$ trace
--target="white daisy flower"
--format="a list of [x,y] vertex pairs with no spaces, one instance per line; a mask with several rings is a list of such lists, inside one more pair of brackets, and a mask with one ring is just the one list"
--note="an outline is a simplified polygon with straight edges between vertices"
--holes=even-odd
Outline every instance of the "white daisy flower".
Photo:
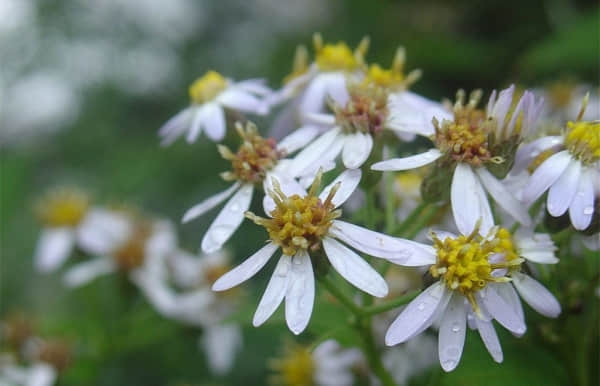
[[344,349],[337,341],[330,339],[320,344],[312,351],[305,347],[295,344],[287,344],[282,356],[276,359],[270,359],[268,365],[275,372],[271,377],[272,384],[288,386],[304,386],[308,385],[323,386],[350,386],[355,384],[355,379],[352,369],[361,363],[363,359],[361,352],[357,349]]
[[379,258],[402,261],[408,258],[410,243],[377,233],[337,219],[341,214],[341,210],[337,208],[345,202],[358,185],[361,175],[360,169],[344,171],[317,196],[321,178],[319,173],[308,193],[294,185],[287,185],[274,179],[264,202],[265,211],[270,218],[261,218],[249,212],[245,215],[268,230],[270,240],[267,244],[234,269],[218,279],[212,287],[214,291],[227,290],[247,280],[256,274],[281,247],[283,252],[254,316],[253,324],[258,327],[269,318],[285,298],[285,314],[287,325],[293,333],[298,334],[306,328],[312,312],[315,290],[312,260],[323,259],[321,249],[335,270],[350,283],[373,296],[382,297],[389,293],[385,280],[356,253],[341,243],[338,239],[360,251]]
[[600,121],[587,122],[579,120],[584,113],[587,102],[586,97],[576,121],[567,123],[566,132],[558,138],[554,137],[548,137],[537,140],[536,142],[556,145],[557,140],[561,146],[558,151],[553,147],[547,146],[551,151],[543,151],[534,171],[527,184],[523,189],[522,200],[528,206],[541,197],[544,192],[548,191],[546,210],[555,218],[564,214],[568,211],[573,227],[578,230],[584,230],[591,224],[595,209],[595,192],[600,190]]
[[220,249],[241,224],[244,218],[244,212],[248,210],[256,186],[264,185],[266,191],[268,178],[273,175],[282,180],[286,180],[288,185],[299,185],[293,178],[298,175],[289,172],[287,160],[282,159],[285,155],[293,152],[302,147],[316,135],[316,131],[310,128],[294,132],[277,144],[273,139],[264,139],[259,135],[255,125],[249,122],[244,129],[240,123],[236,124],[236,129],[244,141],[235,154],[226,147],[219,144],[219,150],[223,158],[230,161],[232,166],[232,171],[223,173],[222,177],[227,181],[237,181],[226,190],[207,199],[189,209],[184,215],[182,221],[186,223],[202,215],[229,198],[227,202],[216,218],[209,227],[202,240],[201,248],[204,253],[212,253]]
[[183,251],[178,251],[160,262],[164,265],[159,269],[154,270],[154,276],[138,272],[132,274],[132,279],[156,310],[165,317],[188,325],[201,327],[203,331],[198,343],[200,348],[205,352],[209,367],[215,374],[225,374],[232,368],[236,355],[242,347],[243,336],[240,326],[234,323],[221,324],[232,313],[241,300],[240,291],[227,291],[220,296],[211,291],[210,287],[218,277],[230,268],[228,254],[220,252],[198,258]]
[[34,258],[35,268],[40,272],[52,272],[60,267],[77,247],[88,253],[103,253],[113,239],[127,228],[127,223],[116,212],[90,206],[89,197],[82,191],[70,188],[59,188],[48,193],[40,199],[36,206],[36,213],[43,225],[43,229],[35,249]]
[[433,278],[438,280],[408,304],[388,329],[385,339],[387,345],[395,345],[404,342],[421,333],[436,321],[440,322],[438,346],[440,363],[445,371],[451,371],[457,366],[463,351],[467,318],[468,313],[475,313],[474,322],[486,347],[495,361],[502,362],[501,347],[491,321],[495,319],[498,323],[516,335],[523,335],[526,329],[522,307],[517,292],[533,309],[546,316],[555,317],[561,312],[560,305],[551,293],[539,283],[519,270],[525,258],[537,262],[555,262],[551,252],[554,248],[548,236],[539,235],[512,237],[508,230],[494,227],[486,237],[479,236],[477,228],[471,234],[458,236],[445,232],[432,233],[434,245],[417,244],[420,253],[402,264],[412,266],[427,265]]
[[212,141],[219,142],[224,138],[226,130],[225,108],[242,112],[263,115],[268,112],[268,105],[264,100],[271,92],[262,79],[254,79],[242,81],[236,83],[214,71],[209,71],[192,83],[189,90],[191,105],[174,116],[160,128],[159,134],[162,139],[161,145],[169,145],[182,135],[186,134],[186,140],[190,143],[194,142],[203,130]]
[[433,121],[436,127],[433,139],[436,147],[422,154],[379,162],[372,166],[373,170],[389,171],[414,169],[438,161],[437,168],[445,173],[455,165],[450,188],[450,199],[455,220],[460,231],[464,234],[468,234],[474,229],[475,223],[481,219],[480,231],[484,234],[488,233],[494,222],[486,192],[492,196],[496,203],[526,227],[531,224],[531,220],[525,208],[488,169],[497,164],[509,164],[511,160],[504,158],[513,156],[508,150],[514,148],[533,125],[539,112],[541,102],[536,102],[532,94],[526,91],[520,99],[512,112],[510,112],[514,91],[514,85],[500,92],[497,101],[495,90],[491,95],[486,112],[476,108],[481,96],[480,92],[472,93],[468,104],[464,106],[464,93],[460,91],[454,107],[454,120]]
[[87,261],[73,265],[64,273],[63,280],[65,285],[72,288],[84,285],[100,276],[117,272],[123,272],[129,274],[130,278],[134,275],[158,275],[155,270],[160,269],[160,261],[174,251],[176,244],[176,238],[172,224],[166,221],[148,221],[144,219],[137,219],[129,218],[129,225],[124,234],[113,240],[110,250]]

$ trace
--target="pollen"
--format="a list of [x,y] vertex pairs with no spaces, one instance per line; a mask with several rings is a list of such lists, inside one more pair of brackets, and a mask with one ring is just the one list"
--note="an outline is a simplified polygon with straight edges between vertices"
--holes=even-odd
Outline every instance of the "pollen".
[[36,214],[43,225],[51,227],[70,227],[78,225],[85,215],[89,207],[89,197],[81,190],[70,188],[60,188],[49,192],[40,199],[35,208]]
[[480,166],[485,162],[494,161],[491,153],[488,147],[488,137],[493,120],[486,119],[486,114],[484,110],[475,108],[481,99],[481,91],[472,92],[469,101],[465,106],[464,101],[464,93],[461,89],[457,96],[457,101],[454,107],[454,121],[449,121],[445,120],[441,123],[434,119],[435,132],[435,136],[434,140],[438,149],[447,154],[454,160],[458,162],[466,162],[476,166]]
[[113,255],[118,267],[123,271],[129,271],[141,266],[144,262],[146,253],[146,243],[151,233],[151,226],[148,222],[138,220],[132,233],[128,239],[120,246],[115,251]]
[[583,164],[591,164],[600,160],[600,121],[595,121],[591,122],[587,121],[580,121],[576,122],[567,122],[567,132],[565,138],[565,145],[568,150],[575,158],[580,160]]
[[350,98],[344,107],[338,106],[332,106],[336,118],[336,122],[342,129],[346,133],[350,134],[358,132],[373,134],[379,134],[384,128],[388,112],[387,102],[388,94],[385,89],[377,87],[370,87],[366,88],[355,85],[349,85],[349,90]]
[[235,126],[238,133],[243,141],[235,154],[230,149],[223,145],[218,145],[218,149],[222,157],[231,162],[232,171],[220,174],[226,180],[236,180],[248,183],[258,183],[263,181],[268,171],[272,169],[285,154],[284,152],[277,149],[275,140],[271,138],[265,139],[259,135],[257,127],[252,122],[247,122],[245,126],[238,122]]
[[407,88],[421,77],[421,70],[415,70],[406,75],[404,73],[405,57],[406,57],[404,48],[400,47],[397,51],[391,66],[390,69],[385,69],[377,64],[370,65],[366,75],[362,82],[363,87],[373,85],[395,91],[408,89]]
[[523,260],[516,254],[509,230],[502,228],[495,228],[490,236],[484,238],[478,234],[478,229],[474,230],[469,236],[462,235],[455,238],[446,237],[443,241],[433,234],[434,245],[437,255],[436,264],[430,267],[430,274],[435,278],[439,278],[451,290],[458,291],[467,298],[475,311],[479,313],[479,308],[475,300],[475,292],[484,289],[489,282],[506,282],[510,280],[506,275],[510,269],[518,269]]
[[189,95],[192,102],[197,104],[201,104],[209,101],[213,99],[227,87],[227,80],[219,73],[211,70],[201,77],[195,80],[189,87]]
[[269,360],[269,366],[276,374],[271,377],[272,384],[290,386],[310,386],[315,384],[313,376],[315,369],[315,364],[311,354],[308,348],[298,345],[288,344],[281,358]]
[[246,216],[257,224],[263,226],[267,231],[272,242],[281,247],[285,255],[293,256],[300,250],[316,251],[320,249],[322,239],[327,233],[332,224],[333,220],[341,216],[341,210],[336,210],[332,200],[340,185],[333,187],[324,202],[316,195],[321,179],[321,173],[319,173],[312,185],[308,194],[304,198],[296,194],[288,197],[283,192],[277,181],[273,180],[274,190],[267,192],[275,202],[276,207],[270,214],[272,218],[262,218],[250,212],[246,212]]
[[313,40],[316,56],[315,61],[320,70],[325,71],[351,71],[356,69],[364,64],[364,56],[368,49],[369,39],[365,37],[359,44],[357,48],[353,52],[345,42],[339,42],[335,44],[324,44],[320,34],[315,34]]

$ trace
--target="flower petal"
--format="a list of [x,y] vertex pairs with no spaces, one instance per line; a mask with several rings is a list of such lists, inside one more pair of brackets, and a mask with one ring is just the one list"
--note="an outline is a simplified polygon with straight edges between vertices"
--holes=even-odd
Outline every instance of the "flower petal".
[[493,225],[493,220],[490,207],[482,187],[472,170],[470,166],[464,163],[458,163],[453,176],[451,188],[451,199],[453,215],[458,229],[463,234],[467,235],[471,233],[480,219],[481,221],[479,230],[480,234],[485,235]]
[[224,191],[214,195],[194,206],[186,211],[182,219],[182,223],[186,223],[202,215],[221,203],[230,196],[240,187],[240,183],[237,182]]
[[65,272],[63,279],[64,284],[69,287],[78,287],[86,284],[100,276],[117,271],[117,267],[114,261],[111,257],[99,257],[86,262],[80,263],[75,265]]
[[[297,194],[302,197],[306,196],[307,194],[306,190],[293,178],[288,178],[284,176],[279,173],[269,173],[265,179],[263,185],[265,192],[273,189],[272,182],[273,177],[278,181],[282,191],[287,197]],[[263,206],[265,213],[270,216],[270,213],[277,207],[273,199],[269,194],[265,194],[263,201]]]
[[523,190],[523,202],[528,206],[538,199],[560,176],[568,166],[572,159],[569,153],[565,150],[551,156],[538,167],[532,175]]
[[327,85],[327,76],[322,74],[323,75],[318,75],[311,80],[303,94],[298,108],[301,116],[311,113],[317,113],[322,111],[324,107]]
[[408,157],[392,159],[375,163],[371,167],[372,170],[387,171],[391,171],[408,170],[420,167],[432,163],[443,155],[439,150],[434,148],[429,150],[426,152]]
[[484,344],[490,354],[496,363],[501,363],[503,360],[503,355],[502,348],[495,330],[493,325],[491,321],[485,321],[476,317],[474,318],[476,325],[477,329]]
[[210,111],[210,107],[211,103],[207,103],[194,109],[190,127],[185,140],[189,143],[193,143],[197,138],[201,132],[205,124],[205,119],[208,111]]
[[565,170],[552,186],[549,189],[547,199],[547,209],[550,214],[555,217],[563,215],[567,210],[571,204],[576,193],[581,172],[581,163],[577,161],[569,162],[568,166]]
[[558,146],[562,144],[563,140],[562,136],[546,136],[548,137],[543,137],[529,143],[521,146],[516,153],[513,168],[511,174],[525,170],[538,155],[542,152],[555,146]]
[[132,225],[131,221],[127,216],[120,212],[98,208],[92,208],[86,215],[76,230],[76,235],[78,246],[84,251],[89,254],[96,255],[104,255],[110,253],[114,248],[127,240],[132,230]]
[[262,269],[279,247],[273,243],[269,243],[245,260],[245,261],[216,280],[212,287],[212,291],[224,291],[236,286],[252,277],[261,269]]
[[439,309],[445,308],[449,300],[451,292],[446,289],[444,283],[436,282],[425,290],[405,307],[399,315],[389,327],[385,336],[385,343],[389,346],[402,343],[411,338],[416,332],[424,330],[431,325],[433,321],[433,317]]
[[[523,308],[521,301],[517,292],[513,285],[507,285],[503,283],[491,283],[487,285],[494,289],[497,294],[511,307],[514,312],[520,319],[524,321],[525,319]],[[523,334],[517,334],[519,336]]]
[[220,212],[216,219],[212,222],[203,238],[201,248],[204,253],[211,253],[219,250],[222,246],[231,236],[240,225],[244,218],[244,214],[248,209],[250,205],[254,188],[252,184],[243,184],[240,188],[229,200]]
[[294,131],[290,134],[277,143],[277,149],[281,151],[285,151],[286,155],[288,155],[302,148],[315,138],[319,133],[319,129],[315,126],[304,126]]
[[170,145],[173,142],[188,128],[189,121],[193,115],[193,107],[188,107],[178,113],[167,121],[159,130],[159,135],[161,138],[161,145],[164,146]]
[[287,289],[290,284],[291,270],[291,256],[282,255],[272,275],[255,313],[253,320],[253,325],[257,327],[263,324],[275,311],[286,295]]
[[75,239],[73,230],[69,228],[49,228],[43,230],[37,243],[35,255],[34,259],[35,263],[35,268],[40,272],[46,273],[54,271],[64,263],[72,251]]
[[343,204],[351,195],[357,187],[360,181],[362,173],[360,169],[351,169],[343,172],[327,186],[323,190],[319,196],[320,200],[324,202],[332,189],[336,184],[340,183],[339,188],[333,197],[332,202],[336,208]]
[[499,205],[524,226],[530,226],[532,221],[525,207],[506,189],[502,183],[495,178],[487,169],[482,167],[475,169],[478,175],[485,188]]
[[463,296],[455,292],[451,296],[443,316],[439,330],[438,341],[438,350],[440,363],[444,371],[448,372],[454,370],[460,361],[465,341],[466,323],[466,310]]
[[384,279],[368,263],[355,253],[333,238],[325,237],[323,240],[323,245],[328,259],[337,272],[349,282],[356,287],[373,296],[380,297],[385,297],[388,293],[388,286]]
[[215,103],[210,103],[205,107],[205,111],[204,126],[207,137],[213,141],[218,142],[224,139],[226,128],[225,115],[222,107]]
[[513,284],[523,299],[534,309],[539,313],[545,316],[555,318],[560,314],[561,310],[560,304],[552,294],[541,284],[529,276],[518,272],[512,272]]
[[289,175],[292,177],[300,176],[302,172],[318,162],[322,155],[331,147],[338,137],[340,131],[337,127],[328,131],[323,134],[310,144],[294,157],[288,171]]
[[314,275],[309,255],[305,250],[301,250],[292,257],[289,283],[285,297],[285,316],[288,327],[294,334],[298,335],[305,329],[309,322],[311,316],[314,303],[315,292]]
[[409,266],[415,266],[434,264],[436,260],[435,252],[429,246],[403,239],[396,238],[339,220],[334,220],[329,232],[330,235],[341,240],[356,249],[372,256],[386,259],[401,265],[406,265],[410,262]]
[[585,168],[580,177],[578,185],[577,192],[569,209],[569,215],[574,228],[578,230],[583,230],[587,228],[591,222],[594,212],[594,179],[598,180],[600,177],[591,169]]
[[[499,322],[503,326],[510,331],[520,335],[526,331],[526,326],[524,321],[517,313],[514,308],[501,297],[495,290],[495,289],[488,285],[479,294],[480,299],[491,316]],[[508,286],[511,284],[503,283],[504,286]]]
[[241,349],[242,339],[242,333],[240,327],[234,324],[221,325],[217,324],[204,329],[203,334],[199,342],[204,350],[208,364],[211,370],[216,374],[222,375],[227,373],[232,367],[234,363],[236,354]]
[[268,112],[268,104],[250,93],[234,87],[224,91],[217,96],[216,102],[226,107],[243,112],[252,113],[263,115]]
[[351,169],[359,168],[368,158],[371,152],[373,144],[373,140],[372,135],[358,132],[350,135],[346,135],[345,141],[342,153],[343,162],[345,167]]

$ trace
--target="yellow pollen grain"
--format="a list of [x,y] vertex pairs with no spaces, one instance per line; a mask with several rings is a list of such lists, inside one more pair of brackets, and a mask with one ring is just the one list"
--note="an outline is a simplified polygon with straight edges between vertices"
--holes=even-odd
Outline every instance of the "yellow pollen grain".
[[591,122],[587,121],[581,121],[577,122],[567,122],[567,132],[565,138],[565,146],[575,158],[586,164],[590,164],[600,160],[600,121],[595,121]]
[[89,197],[83,192],[77,189],[61,188],[56,190],[51,191],[42,197],[36,204],[35,211],[41,223],[46,226],[51,227],[70,227],[78,225],[85,215],[89,207]]
[[189,94],[191,101],[197,104],[201,104],[213,99],[227,87],[227,80],[219,73],[211,70],[201,77],[195,80],[189,87]]

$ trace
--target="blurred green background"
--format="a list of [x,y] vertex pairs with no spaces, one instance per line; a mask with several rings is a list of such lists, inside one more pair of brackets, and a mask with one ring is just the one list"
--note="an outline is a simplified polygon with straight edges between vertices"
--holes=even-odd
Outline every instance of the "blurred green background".
[[[34,201],[45,189],[61,184],[78,185],[90,191],[98,202],[131,204],[178,222],[183,212],[193,204],[226,186],[216,172],[227,169],[212,143],[202,138],[192,146],[181,140],[167,148],[160,148],[156,132],[162,123],[188,103],[187,85],[210,68],[237,79],[265,77],[275,89],[291,68],[291,59],[297,44],[310,45],[312,33],[319,30],[327,41],[346,40],[352,47],[365,35],[372,37],[368,59],[388,66],[398,45],[407,47],[407,69],[421,68],[425,74],[411,89],[432,99],[452,98],[458,88],[491,90],[514,82],[526,86],[542,86],[562,78],[599,86],[599,13],[597,1],[532,0],[449,1],[265,0],[249,1],[137,0],[1,0],[0,5],[0,140],[1,151],[0,212],[0,314],[20,309],[32,315],[43,333],[69,338],[75,348],[73,365],[61,376],[60,385],[265,384],[265,358],[278,354],[282,336],[289,335],[279,322],[255,329],[248,324],[244,329],[245,347],[229,377],[212,377],[196,344],[198,331],[162,319],[138,296],[133,296],[118,277],[105,277],[80,290],[70,291],[61,286],[59,274],[41,276],[32,270],[32,256],[39,230],[31,209]],[[230,243],[238,262],[265,237],[258,228],[245,223]],[[195,252],[212,215],[178,228],[182,244]],[[556,384],[571,384],[555,357],[545,352],[531,355],[543,370],[544,363],[559,368],[550,373]],[[527,348],[525,344],[510,348],[514,338],[504,337],[507,366],[514,374],[522,371],[509,356]],[[249,303],[254,307],[270,272],[268,268],[246,287],[257,291]],[[453,384],[479,384],[479,380],[461,380],[458,374],[445,380],[427,375],[423,382]],[[269,119],[258,119],[259,127],[267,129]]]

